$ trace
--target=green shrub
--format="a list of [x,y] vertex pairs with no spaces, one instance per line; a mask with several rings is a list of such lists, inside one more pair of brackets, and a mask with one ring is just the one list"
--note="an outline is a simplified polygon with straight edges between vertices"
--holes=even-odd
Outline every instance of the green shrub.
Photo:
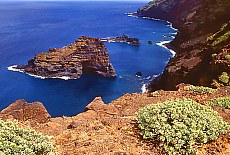
[[228,53],[226,56],[225,54],[225,59],[228,61],[230,61],[230,55]]
[[211,99],[212,100],[208,101],[208,105],[215,107],[222,107],[228,109],[230,109],[230,96],[225,96],[227,97],[222,97]]
[[215,93],[215,89],[214,89],[207,87],[200,86],[196,86],[188,85],[190,86],[186,86],[185,85],[184,90],[189,91],[191,91],[195,93],[202,94],[211,94]]
[[52,144],[49,141],[48,137],[45,136],[35,131],[31,130],[22,129],[18,127],[16,122],[4,121],[0,119],[0,154],[9,155],[45,155],[52,154],[53,148]]
[[229,39],[230,35],[230,31],[227,31],[225,34],[217,38],[217,39],[210,45],[215,46]]
[[139,125],[143,139],[150,139],[159,141],[162,145],[165,151],[169,154],[190,154],[195,153],[197,148],[200,144],[204,144],[212,140],[216,140],[221,133],[225,133],[229,131],[229,124],[223,121],[222,117],[219,116],[218,113],[213,110],[209,107],[199,104],[194,101],[190,99],[173,99],[168,101],[161,103],[152,104],[140,109],[137,115],[137,121]]
[[222,83],[228,84],[229,80],[229,77],[227,72],[223,72],[219,77],[219,81],[224,82]]
[[211,85],[217,88],[224,86],[223,84],[218,82],[219,81],[213,80],[213,83]]
[[213,56],[211,57],[216,57],[218,55],[215,53],[211,55]]

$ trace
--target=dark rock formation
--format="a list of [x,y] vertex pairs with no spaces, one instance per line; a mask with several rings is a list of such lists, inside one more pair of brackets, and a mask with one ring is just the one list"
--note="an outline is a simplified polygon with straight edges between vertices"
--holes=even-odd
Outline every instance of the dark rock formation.
[[154,43],[150,40],[149,39],[148,44],[152,44]]
[[73,79],[78,78],[83,74],[94,74],[106,77],[115,77],[116,75],[113,67],[110,62],[108,53],[104,44],[98,39],[84,36],[80,36],[78,40],[71,44],[62,48],[51,48],[48,52],[44,53],[37,54],[33,59],[29,60],[27,65],[16,66],[16,69],[30,74],[47,78],[63,78],[61,77]]
[[142,72],[138,72],[137,71],[136,76],[141,77],[142,76]]
[[99,39],[102,41],[115,42],[127,43],[133,45],[137,46],[141,45],[141,43],[138,38],[131,38],[126,35],[123,34],[123,35],[113,38],[110,37],[104,38]]
[[[179,31],[175,39],[171,42],[170,46],[176,51],[175,57],[170,60],[163,73],[160,79],[151,83],[150,90],[163,89],[175,89],[176,85],[180,83],[188,83],[198,85],[210,86],[214,80],[218,80],[219,75],[223,72],[230,74],[230,67],[229,61],[224,60],[224,56],[229,55],[230,33],[229,31],[230,27],[230,14],[229,10],[230,6],[230,1],[226,0],[186,0],[188,1],[180,0],[153,0],[147,5],[141,8],[137,11],[137,15],[163,19],[172,22],[174,27],[180,30]],[[213,57],[214,53],[221,58],[220,62],[217,57]]]
[[5,119],[10,119],[8,118],[16,119],[20,121],[29,121],[35,123],[44,123],[48,122],[51,117],[42,103],[38,102],[27,103],[26,101],[22,100],[17,100],[5,109],[3,109],[0,113],[0,118]]

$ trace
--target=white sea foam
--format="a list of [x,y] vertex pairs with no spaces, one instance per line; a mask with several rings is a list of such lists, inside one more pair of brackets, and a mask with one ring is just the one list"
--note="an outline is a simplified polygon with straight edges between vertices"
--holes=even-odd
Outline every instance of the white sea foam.
[[[164,20],[155,18],[145,17],[141,17],[134,15],[131,13],[130,12],[128,16],[139,18],[148,19],[156,21],[162,21],[167,22],[168,25],[166,26],[168,26],[172,29],[176,31],[170,34],[176,35],[178,31],[178,29],[174,28],[171,22]],[[170,51],[173,55],[174,57],[176,53],[172,49],[168,49],[165,45],[167,43],[172,42],[170,41],[163,41],[159,43],[155,43],[158,45],[164,48],[165,48]],[[176,37],[174,36],[170,36],[174,39]]]
[[141,90],[142,92],[140,93],[147,93],[148,89],[147,91],[147,84],[143,84],[141,88]]
[[152,77],[150,76],[149,75],[148,77],[144,79],[148,80]]
[[[57,77],[57,78],[63,79],[63,80],[69,80],[71,78],[66,76]],[[56,78],[56,77],[55,78]]]
[[[25,73],[30,76],[41,79],[48,79],[48,77],[40,76],[28,73],[23,71],[19,69],[17,69],[17,65],[13,65],[6,68],[10,71],[13,71],[18,72]],[[51,77],[49,78],[56,79],[60,79],[65,80],[76,79],[78,78],[71,78],[67,76],[62,76],[58,77]]]
[[175,56],[176,52],[171,49],[167,48],[168,47],[164,45],[171,42],[172,41],[163,41],[155,44],[157,44],[157,45],[162,47],[170,51],[173,55],[173,58]]
[[179,32],[177,31],[179,30],[173,27],[171,22],[164,20],[156,18],[146,17],[145,16],[143,17],[138,16],[133,14],[135,13],[125,13],[129,15],[128,16],[132,17],[139,18],[147,19],[157,21],[163,21],[167,23],[168,25],[166,26],[168,26],[172,29],[178,32],[175,33]]
[[169,22],[169,25],[166,25],[169,27],[177,32],[178,32],[178,29],[174,28],[172,24],[172,23]]
[[14,65],[7,67],[8,70],[16,72],[24,72],[16,68],[17,66],[18,65]]
[[139,17],[134,15],[130,14],[127,16],[137,18]]
[[25,73],[31,76],[36,78],[45,79],[46,77],[39,76],[32,74],[27,73],[19,69],[17,69],[17,65],[13,65],[6,68],[10,71],[18,72]]

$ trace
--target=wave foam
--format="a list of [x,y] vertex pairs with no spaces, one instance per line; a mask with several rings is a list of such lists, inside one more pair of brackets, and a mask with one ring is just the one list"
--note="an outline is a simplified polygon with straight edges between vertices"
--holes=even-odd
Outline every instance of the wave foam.
[[18,69],[17,70],[17,65],[13,65],[6,68],[10,71],[18,72],[22,72],[23,74],[23,71],[22,71]]
[[147,91],[147,84],[143,84],[141,88],[141,93],[147,93],[148,89]]
[[25,73],[30,76],[41,79],[46,79],[50,78],[55,79],[60,79],[65,80],[78,79],[76,78],[71,78],[67,76],[53,77],[48,77],[40,76],[28,73],[23,71],[19,69],[17,69],[17,65],[13,65],[6,68],[10,71]]
[[175,56],[176,52],[171,49],[167,48],[168,47],[164,45],[171,42],[172,41],[163,41],[155,44],[157,44],[157,45],[162,47],[170,51],[173,55],[173,58]]
[[146,17],[147,16],[140,17],[142,16],[133,15],[137,12],[133,13],[124,13],[127,15],[131,17],[140,18],[152,20],[157,21],[162,21],[167,23],[168,25],[166,26],[168,26],[172,29],[176,31],[177,34],[178,30],[179,29],[174,28],[171,22],[169,22],[169,21],[156,18]]

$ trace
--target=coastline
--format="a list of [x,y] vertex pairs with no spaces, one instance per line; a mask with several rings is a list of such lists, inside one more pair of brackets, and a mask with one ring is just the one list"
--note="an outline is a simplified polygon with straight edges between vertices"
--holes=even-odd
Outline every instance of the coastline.
[[[167,26],[174,30],[175,31],[177,32],[175,32],[170,34],[176,35],[178,31],[178,29],[174,28],[171,22],[165,20],[148,17],[135,15],[138,13],[136,12],[133,13],[124,13],[130,17],[138,18],[147,19],[151,20],[158,21],[166,22],[167,23],[166,27]],[[162,47],[168,50],[169,50],[170,54],[171,52],[173,56],[173,58],[176,54],[177,53],[173,50],[169,48],[168,48],[166,44],[168,44],[176,37],[172,37],[173,39],[169,41],[167,40],[166,40],[159,42],[156,43],[157,45]]]
[[13,65],[6,68],[10,71],[24,73],[32,77],[33,77],[41,79],[55,79],[68,80],[77,79],[75,78],[71,78],[66,76],[56,77],[45,77],[32,74],[25,72],[19,69],[16,69],[17,65]]
[[[170,27],[172,30],[177,31],[170,34],[175,35],[178,33],[178,29],[174,28],[172,23],[166,20],[159,19],[148,17],[143,16],[142,18],[142,16],[138,16],[137,13],[138,12],[133,12],[135,13],[124,13],[130,17],[139,18],[151,20],[158,21],[166,22],[167,24],[166,26]],[[173,41],[173,39],[176,37],[174,36],[173,35],[172,40],[165,40],[161,41],[162,42],[158,42],[155,44],[169,51],[172,55],[173,58],[176,54],[176,52],[168,47],[167,44],[170,44],[171,41]],[[144,83],[141,88],[141,93],[143,94],[148,92],[148,84],[150,83]],[[158,76],[153,76],[152,80],[157,77]]]
[[162,47],[170,51],[171,54],[172,52],[173,58],[176,54],[177,53],[173,50],[169,48],[168,48],[166,44],[168,44],[172,41],[164,41],[156,43],[157,45]]

